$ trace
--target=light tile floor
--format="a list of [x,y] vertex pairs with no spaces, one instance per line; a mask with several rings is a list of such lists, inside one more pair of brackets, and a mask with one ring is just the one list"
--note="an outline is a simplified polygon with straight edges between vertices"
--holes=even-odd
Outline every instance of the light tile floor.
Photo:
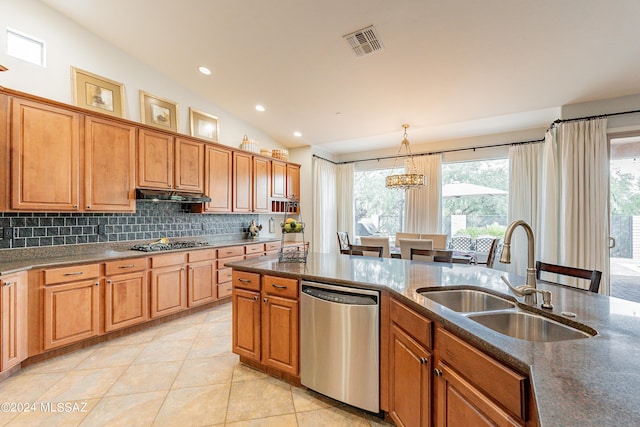
[[0,417],[0,425],[17,426],[225,426],[391,426],[375,416],[340,403],[303,388],[296,387],[240,364],[237,356],[231,352],[231,304],[226,304],[199,313],[30,366],[0,384]]

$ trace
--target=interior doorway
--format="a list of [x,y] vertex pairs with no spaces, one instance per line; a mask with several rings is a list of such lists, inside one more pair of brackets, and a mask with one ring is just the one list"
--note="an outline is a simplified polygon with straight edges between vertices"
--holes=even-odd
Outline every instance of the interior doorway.
[[610,150],[610,232],[611,238],[610,247],[610,296],[640,302],[640,131],[609,134]]

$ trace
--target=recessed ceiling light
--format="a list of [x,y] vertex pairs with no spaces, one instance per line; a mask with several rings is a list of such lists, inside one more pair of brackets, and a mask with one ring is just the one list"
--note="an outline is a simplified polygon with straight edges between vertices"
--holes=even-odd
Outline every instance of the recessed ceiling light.
[[202,74],[207,75],[211,75],[212,72],[211,71],[208,67],[204,66],[200,66],[198,69]]
[[298,131],[296,131],[292,134],[296,137],[301,137],[302,135],[302,133]]
[[257,111],[263,112],[265,111],[265,107],[261,105],[256,105],[255,108]]

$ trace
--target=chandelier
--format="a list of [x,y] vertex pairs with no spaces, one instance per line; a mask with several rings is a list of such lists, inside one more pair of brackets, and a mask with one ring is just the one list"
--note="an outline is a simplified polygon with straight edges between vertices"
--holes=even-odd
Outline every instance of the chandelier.
[[392,189],[400,189],[404,190],[423,187],[425,186],[424,174],[418,174],[412,154],[409,146],[409,142],[407,138],[407,130],[409,126],[408,124],[403,124],[404,134],[402,142],[394,161],[393,169],[395,169],[398,158],[404,146],[406,154],[409,158],[408,169],[408,173],[392,175],[386,177],[386,187]]

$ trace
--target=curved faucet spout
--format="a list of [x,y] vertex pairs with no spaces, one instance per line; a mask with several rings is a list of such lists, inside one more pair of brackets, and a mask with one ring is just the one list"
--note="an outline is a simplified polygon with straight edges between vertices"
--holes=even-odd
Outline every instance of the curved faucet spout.
[[[512,234],[518,226],[522,226],[526,233],[528,242],[528,261],[527,268],[526,287],[537,289],[535,265],[535,240],[533,231],[529,224],[522,220],[517,220],[510,223],[505,232],[504,242],[500,262],[507,264],[511,264],[511,242]],[[535,304],[537,303],[536,293],[534,292],[525,295],[525,302]]]

